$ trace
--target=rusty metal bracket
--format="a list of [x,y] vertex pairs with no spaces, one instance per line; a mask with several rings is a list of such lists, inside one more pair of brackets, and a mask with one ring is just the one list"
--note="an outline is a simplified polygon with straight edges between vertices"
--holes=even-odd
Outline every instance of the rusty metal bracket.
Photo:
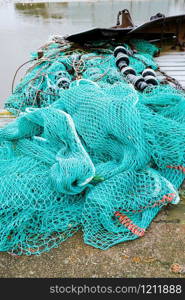
[[[123,10],[118,12],[117,19],[117,26],[116,24],[115,28],[125,28],[132,27],[133,29],[134,25],[134,24],[131,17],[130,12],[126,9]],[[120,16],[121,18],[121,24],[120,21]]]

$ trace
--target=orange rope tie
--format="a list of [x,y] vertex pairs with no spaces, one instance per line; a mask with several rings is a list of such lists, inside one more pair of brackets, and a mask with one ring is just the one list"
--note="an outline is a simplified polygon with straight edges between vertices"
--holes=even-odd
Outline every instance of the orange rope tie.
[[140,236],[140,237],[144,235],[145,234],[145,230],[144,228],[140,228],[140,227],[134,224],[133,224],[132,220],[125,215],[121,214],[118,210],[116,213],[115,211],[115,216],[118,217],[119,220],[121,224],[122,224],[126,227],[133,233],[136,235]]
[[167,168],[175,169],[180,171],[185,174],[185,167],[180,165],[181,166],[172,166],[168,165]]
[[165,201],[170,202],[172,202],[173,198],[174,200],[175,194],[174,193],[170,193],[168,194],[163,196],[163,198],[159,201],[154,204],[153,207],[157,207],[156,206],[161,204],[162,203],[167,202]]
[[[117,211],[116,213],[115,211],[115,216],[118,217],[119,220],[121,224],[122,224],[126,227],[133,233],[141,237],[142,236],[145,234],[145,229],[138,226],[134,224],[133,224],[132,220],[125,215]],[[159,201],[155,203],[152,207],[155,207],[161,204],[161,203],[168,202],[172,202],[173,198],[174,200],[175,195],[174,193],[170,193],[168,194],[163,196],[163,198]]]

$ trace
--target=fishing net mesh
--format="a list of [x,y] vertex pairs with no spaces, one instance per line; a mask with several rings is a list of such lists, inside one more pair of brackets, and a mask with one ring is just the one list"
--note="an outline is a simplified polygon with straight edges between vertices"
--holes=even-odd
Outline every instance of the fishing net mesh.
[[[115,45],[99,46],[95,45],[91,53],[80,49],[74,50],[72,44],[52,43],[43,49],[44,56],[33,65],[5,103],[5,108],[17,115],[17,119],[0,130],[0,237],[0,250],[18,255],[25,254],[39,254],[57,246],[80,229],[83,230],[85,243],[104,250],[118,243],[142,237],[152,220],[161,209],[170,203],[176,205],[179,201],[178,189],[185,177],[185,120],[184,115],[185,97],[183,92],[171,86],[160,83],[155,87],[149,87],[143,92],[137,91],[117,69],[113,52]],[[157,66],[153,58],[158,51],[157,47],[145,41],[133,40],[132,45],[139,51],[130,58],[130,64],[139,75],[148,65],[155,70]],[[37,52],[32,57],[37,59]],[[131,45],[125,45],[129,50]]]

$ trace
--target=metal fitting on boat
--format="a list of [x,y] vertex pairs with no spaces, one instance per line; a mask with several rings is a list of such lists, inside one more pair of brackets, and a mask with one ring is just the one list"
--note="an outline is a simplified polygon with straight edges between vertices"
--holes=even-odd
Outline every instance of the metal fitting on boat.
[[117,46],[114,51],[114,55],[116,58],[118,54],[121,53],[128,55],[132,55],[132,52],[125,48],[126,47],[121,46]]
[[44,56],[44,52],[42,50],[38,50],[37,54],[37,58],[40,59]]
[[129,58],[126,54],[120,53],[119,53],[116,58],[116,63],[117,67],[119,67],[119,63],[121,62],[125,62],[128,66],[129,62]]
[[158,85],[158,82],[156,78],[152,76],[148,75],[149,76],[145,76],[144,79],[147,84]]
[[144,77],[147,76],[151,76],[156,77],[156,74],[154,70],[150,68],[146,68],[142,73],[143,78]]
[[136,73],[134,69],[128,66],[127,67],[121,68],[121,73],[122,75],[126,75],[126,76],[130,74],[136,75]]
[[63,77],[59,79],[56,84],[57,87],[60,88],[66,89],[69,88],[70,82],[70,80],[68,78],[64,77]]

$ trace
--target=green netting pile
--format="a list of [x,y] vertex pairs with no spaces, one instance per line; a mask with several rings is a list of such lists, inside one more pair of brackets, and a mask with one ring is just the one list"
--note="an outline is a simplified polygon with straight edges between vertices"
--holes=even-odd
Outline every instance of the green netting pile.
[[[100,86],[104,86],[106,84],[113,84],[117,82],[125,82],[125,80],[115,65],[115,59],[113,55],[113,51],[117,44],[107,45],[105,50],[100,42],[98,48],[95,44],[93,48],[84,50],[84,48],[76,49],[74,45],[57,43],[53,42],[42,49],[44,55],[41,59],[37,59],[38,53],[36,52],[32,53],[33,65],[28,69],[27,73],[16,87],[12,95],[7,100],[4,107],[15,114],[19,114],[20,111],[24,111],[28,107],[45,107],[60,99],[60,92],[62,88],[67,88],[77,79],[82,78],[97,82]],[[158,68],[153,59],[153,56],[159,49],[153,45],[148,45],[146,41],[132,40],[132,44],[139,49],[139,52],[130,57],[130,66],[134,68],[138,74],[144,70],[146,65],[150,66],[154,69]],[[127,45],[124,45],[129,49],[131,48]],[[144,49],[140,52],[140,48]],[[147,51],[149,47],[151,51]]]
[[[5,107],[19,116],[16,120],[0,130],[0,251],[7,251],[18,255],[25,254],[39,254],[57,246],[80,229],[83,229],[85,243],[101,249],[107,249],[115,244],[143,236],[150,223],[164,205],[179,203],[178,189],[185,177],[185,97],[184,93],[168,85],[159,84],[155,87],[148,87],[143,93],[136,90],[117,69],[113,52],[115,45],[108,45],[106,49],[104,45],[93,45],[92,50],[77,49],[71,44],[52,43],[44,49],[44,55],[28,72],[7,101]],[[130,58],[130,64],[139,75],[147,66],[157,68],[152,56],[159,50],[148,42],[136,40],[132,42],[139,51]]]

